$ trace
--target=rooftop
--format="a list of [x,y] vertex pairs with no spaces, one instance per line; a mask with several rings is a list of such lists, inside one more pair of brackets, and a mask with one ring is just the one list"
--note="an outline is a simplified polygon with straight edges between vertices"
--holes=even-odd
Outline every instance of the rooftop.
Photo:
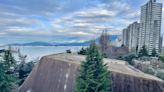
[[[109,70],[115,72],[121,73],[137,77],[139,77],[153,80],[162,81],[164,81],[154,76],[147,74],[146,74],[139,70],[135,68],[128,64],[127,63],[127,62],[121,60],[109,59],[104,59],[104,63],[106,63],[108,67]],[[48,58],[61,61],[66,62],[77,64],[78,64],[79,66],[80,62],[85,61],[85,56],[82,55],[72,54],[60,53],[62,54],[56,54],[45,56]]]

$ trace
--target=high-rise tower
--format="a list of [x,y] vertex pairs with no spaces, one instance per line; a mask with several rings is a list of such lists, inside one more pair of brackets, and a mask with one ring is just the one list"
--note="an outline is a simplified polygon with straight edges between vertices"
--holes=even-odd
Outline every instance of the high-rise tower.
[[140,25],[139,27],[140,23],[136,22],[135,22],[131,24],[125,29],[123,29],[123,45],[127,46],[129,49],[129,51],[135,51],[136,47],[138,47],[138,43],[139,31]]
[[161,27],[162,11],[162,3],[157,3],[156,0],[150,0],[150,1],[141,7],[141,13],[140,24],[139,41],[139,49],[141,49],[143,45],[145,45],[150,55],[151,55],[153,49],[156,49],[157,52],[160,52],[161,46],[160,47],[161,41],[160,42],[161,38]]

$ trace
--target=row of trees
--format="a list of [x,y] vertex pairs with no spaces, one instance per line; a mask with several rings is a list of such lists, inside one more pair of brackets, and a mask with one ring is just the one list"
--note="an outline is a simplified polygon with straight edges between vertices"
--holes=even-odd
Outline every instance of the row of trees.
[[[133,59],[137,59],[143,57],[149,57],[150,56],[155,57],[159,55],[157,54],[155,49],[153,49],[152,54],[153,55],[149,55],[147,50],[146,47],[147,46],[143,46],[141,50],[138,52],[136,53],[138,54],[131,53],[121,56],[117,59],[120,59],[126,61],[131,65],[134,65],[134,63]],[[136,49],[136,51],[137,51],[137,50]]]
[[[139,50],[138,57],[146,56],[149,56],[148,52],[145,45],[144,45],[140,51]],[[155,47],[152,51],[152,53],[153,54],[149,55],[155,57],[158,56],[158,52],[157,54]],[[136,53],[138,51],[137,49]]]

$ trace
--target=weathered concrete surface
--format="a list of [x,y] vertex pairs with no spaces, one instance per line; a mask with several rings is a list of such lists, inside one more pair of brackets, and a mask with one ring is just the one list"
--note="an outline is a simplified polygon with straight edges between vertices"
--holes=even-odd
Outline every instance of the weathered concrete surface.
[[[78,71],[80,64],[81,61],[85,61],[85,57],[80,55],[70,54],[58,54],[54,55],[51,55],[43,57],[40,61],[35,67],[31,73],[20,88],[18,92],[74,92],[75,81],[75,77]],[[123,61],[114,60],[108,59],[104,59],[105,63],[107,63],[109,67],[109,70],[112,71],[113,91],[114,92],[164,92],[164,81],[160,80],[160,79],[150,75],[144,73],[128,65]]]

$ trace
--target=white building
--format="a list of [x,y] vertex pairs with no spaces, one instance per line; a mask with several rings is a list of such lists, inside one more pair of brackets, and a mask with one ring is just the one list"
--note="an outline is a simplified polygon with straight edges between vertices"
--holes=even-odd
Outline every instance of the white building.
[[140,23],[134,22],[134,23],[129,25],[126,29],[123,30],[123,44],[128,47],[130,51],[133,51],[137,46],[139,50],[138,51],[145,45],[148,51],[149,55],[151,55],[153,49],[156,49],[156,52],[161,52],[162,44],[162,40],[163,38],[161,36],[161,30],[162,12],[162,3],[157,3],[156,0],[150,0],[150,1],[141,7],[141,12]]
[[122,44],[126,46],[128,46],[129,40],[129,33],[126,27],[124,30],[123,28],[123,34],[122,32],[123,36],[122,35],[123,39],[122,37],[123,40],[122,42],[124,42]]
[[141,12],[140,25],[139,42],[139,49],[141,49],[143,45],[145,45],[149,53],[150,54],[151,54],[153,49],[156,49],[157,52],[160,52],[161,48],[161,27],[162,11],[162,3],[157,3],[156,0],[150,0],[150,1],[141,7]]
[[125,29],[123,29],[123,44],[129,48],[129,51],[135,51],[137,46],[138,46],[138,41],[139,37],[138,39],[139,35],[139,33],[140,25],[139,27],[140,24],[136,22],[135,22],[131,24]]

